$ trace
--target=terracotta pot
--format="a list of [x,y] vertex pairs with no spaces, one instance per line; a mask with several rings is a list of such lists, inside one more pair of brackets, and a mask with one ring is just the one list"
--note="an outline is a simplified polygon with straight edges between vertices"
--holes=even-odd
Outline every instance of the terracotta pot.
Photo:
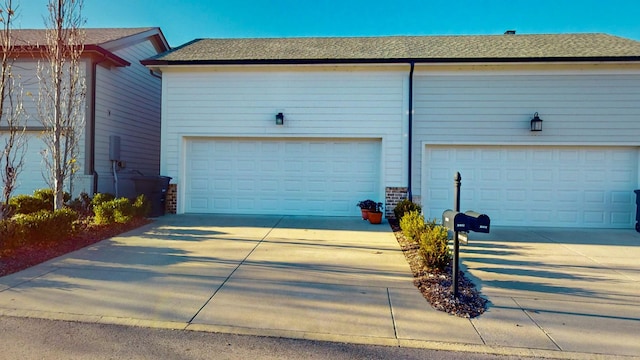
[[381,212],[376,212],[370,211],[368,215],[368,219],[371,224],[380,224],[382,220],[382,217],[383,213]]
[[361,209],[361,213],[363,221],[364,220],[368,220],[369,210],[367,209]]

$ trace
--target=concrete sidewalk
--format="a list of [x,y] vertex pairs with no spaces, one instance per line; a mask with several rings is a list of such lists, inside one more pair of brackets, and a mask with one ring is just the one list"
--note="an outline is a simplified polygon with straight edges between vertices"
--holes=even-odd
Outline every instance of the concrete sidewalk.
[[409,268],[388,225],[375,226],[354,218],[184,215],[163,217],[153,224],[12,275],[0,278],[0,315],[259,335],[409,347],[419,347],[539,357],[592,358],[600,354],[624,357],[640,354],[640,294],[639,235],[632,231],[590,231],[583,234],[559,230],[495,229],[462,249],[463,262],[491,302],[488,312],[472,321],[434,311],[413,285]]

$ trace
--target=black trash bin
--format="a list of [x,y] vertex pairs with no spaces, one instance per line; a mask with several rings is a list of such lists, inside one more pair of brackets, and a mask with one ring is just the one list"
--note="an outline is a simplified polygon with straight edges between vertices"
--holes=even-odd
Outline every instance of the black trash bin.
[[636,223],[635,227],[636,231],[640,232],[640,189],[636,190],[634,190],[634,191],[636,195]]
[[147,198],[151,205],[151,209],[149,215],[151,217],[157,217],[165,215],[165,206],[166,194],[171,177],[163,176],[136,176],[132,178],[133,179],[137,194],[144,194]]

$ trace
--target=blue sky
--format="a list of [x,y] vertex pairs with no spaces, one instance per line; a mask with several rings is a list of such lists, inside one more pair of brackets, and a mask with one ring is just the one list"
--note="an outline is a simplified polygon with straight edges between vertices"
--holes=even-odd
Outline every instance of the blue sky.
[[[207,0],[85,0],[83,16],[87,19],[87,27],[131,27],[160,26],[171,46],[177,46],[197,38],[333,36],[428,35],[456,35],[501,34],[508,29],[514,29],[519,34],[588,32],[603,32],[640,41],[640,0],[414,0],[397,1],[363,0]],[[47,0],[13,0],[20,3],[18,28],[42,28]]]

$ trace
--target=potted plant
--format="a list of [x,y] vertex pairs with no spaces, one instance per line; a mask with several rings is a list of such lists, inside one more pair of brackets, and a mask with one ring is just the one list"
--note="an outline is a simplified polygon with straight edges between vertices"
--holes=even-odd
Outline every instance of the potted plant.
[[368,214],[371,209],[375,210],[376,204],[373,200],[368,199],[363,201],[358,202],[357,206],[360,207],[363,221],[368,219]]
[[371,224],[380,224],[382,220],[382,214],[383,216],[382,209],[383,207],[381,202],[377,203],[376,203],[374,208],[369,210],[368,217],[368,219]]

